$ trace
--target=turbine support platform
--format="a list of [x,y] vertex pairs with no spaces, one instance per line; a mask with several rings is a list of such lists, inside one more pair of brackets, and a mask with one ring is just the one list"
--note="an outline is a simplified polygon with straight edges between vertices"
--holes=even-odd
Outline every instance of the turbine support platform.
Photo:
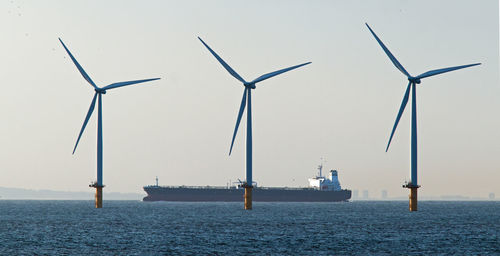
[[408,184],[404,184],[403,187],[406,188],[410,189],[409,200],[409,208],[410,212],[415,211],[417,211],[417,201],[418,203],[417,196],[417,191],[420,186],[421,185],[414,185],[410,183],[406,183]]
[[95,208],[102,208],[102,190],[104,186],[105,185],[100,185],[96,182],[89,184],[89,187],[93,187],[96,188],[95,199]]
[[251,210],[252,208],[252,188],[254,187],[247,184],[244,184],[245,191],[244,196],[244,209],[247,210]]

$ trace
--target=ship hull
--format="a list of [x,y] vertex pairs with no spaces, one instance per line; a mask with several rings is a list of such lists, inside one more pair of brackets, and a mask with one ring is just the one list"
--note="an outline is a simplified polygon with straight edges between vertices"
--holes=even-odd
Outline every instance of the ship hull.
[[[239,202],[243,200],[244,193],[244,189],[224,188],[212,188],[208,187],[204,188],[182,187],[169,187],[147,186],[143,188],[148,195],[142,201],[173,201],[196,202]],[[351,197],[351,190],[329,191],[322,191],[314,189],[308,189],[272,188],[253,188],[253,201],[260,202],[331,202],[348,201]]]

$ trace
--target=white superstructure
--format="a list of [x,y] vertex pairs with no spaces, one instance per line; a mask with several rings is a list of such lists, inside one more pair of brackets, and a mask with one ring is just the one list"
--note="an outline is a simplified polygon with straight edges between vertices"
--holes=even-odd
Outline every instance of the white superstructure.
[[318,167],[319,173],[316,177],[310,178],[309,179],[309,186],[315,188],[319,190],[336,191],[340,191],[341,189],[340,183],[339,183],[337,170],[330,170],[329,176],[330,177],[326,178],[322,175],[322,170],[323,166],[321,163]]

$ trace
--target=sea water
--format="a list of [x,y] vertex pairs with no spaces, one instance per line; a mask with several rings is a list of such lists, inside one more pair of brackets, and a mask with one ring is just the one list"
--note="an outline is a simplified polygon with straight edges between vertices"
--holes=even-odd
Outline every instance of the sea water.
[[243,210],[243,203],[198,203],[119,201],[104,201],[103,209],[93,209],[93,201],[20,201],[0,200],[0,255],[436,255],[500,255],[500,202],[460,202],[420,201],[418,212],[409,212],[407,201],[361,201],[333,203],[254,203],[252,211]]

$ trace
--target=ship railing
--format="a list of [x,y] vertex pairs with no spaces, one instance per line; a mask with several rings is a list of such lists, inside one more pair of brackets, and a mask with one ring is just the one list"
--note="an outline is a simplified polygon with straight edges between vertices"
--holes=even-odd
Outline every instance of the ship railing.
[[154,187],[167,188],[181,188],[198,189],[228,189],[228,188],[232,189],[236,189],[235,187],[219,186],[187,186],[183,185],[179,186],[162,186],[150,185],[148,186],[144,186],[147,188],[151,188],[149,187],[156,188]]
[[257,189],[268,190],[317,190],[317,189],[309,187],[260,187]]
[[[175,189],[179,188],[196,189],[243,189],[232,186],[230,187],[224,186],[183,186],[185,185],[177,186],[164,186],[148,185],[150,186],[145,186],[145,188],[166,188]],[[271,190],[319,190],[318,188],[310,187],[257,187],[254,189]]]

